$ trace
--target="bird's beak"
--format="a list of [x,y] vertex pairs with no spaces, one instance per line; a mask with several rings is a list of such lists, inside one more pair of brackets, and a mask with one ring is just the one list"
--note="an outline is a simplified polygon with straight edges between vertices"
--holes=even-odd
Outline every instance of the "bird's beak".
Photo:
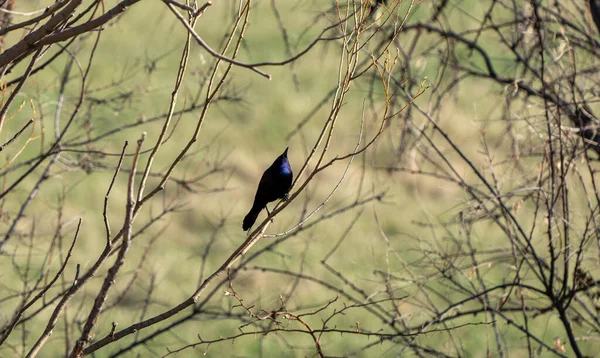
[[283,153],[283,156],[287,158],[287,154],[289,147],[287,147]]

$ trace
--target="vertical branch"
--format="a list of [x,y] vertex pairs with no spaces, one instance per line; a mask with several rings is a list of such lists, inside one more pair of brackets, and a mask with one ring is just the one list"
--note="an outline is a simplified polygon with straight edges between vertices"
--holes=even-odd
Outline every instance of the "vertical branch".
[[[215,81],[222,60],[219,56],[214,66],[208,84],[206,91],[206,100],[199,117],[194,131],[190,139],[169,167],[158,185],[149,193],[137,202],[134,215],[139,211],[144,203],[159,192],[163,190],[170,178],[175,168],[181,161],[190,148],[197,140],[209,109],[221,87],[222,87],[232,68],[233,65],[230,61],[227,68],[222,75],[220,81]],[[233,25],[222,53],[226,53],[232,43],[241,21],[243,21],[238,39],[234,48],[232,58],[236,57],[240,48],[246,27],[247,27],[250,7],[250,0],[248,0],[243,6],[239,15],[236,20],[235,24]],[[167,4],[172,11],[178,15],[181,16],[171,4]]]
[[110,288],[114,285],[117,274],[125,262],[125,258],[130,246],[133,220],[134,196],[134,184],[139,156],[142,144],[146,136],[145,131],[138,141],[128,181],[125,217],[123,228],[124,234],[124,239],[117,257],[113,265],[109,270],[101,288],[95,300],[94,304],[82,331],[80,339],[78,339],[74,348],[70,355],[73,358],[81,356],[84,349],[93,337],[92,330],[96,324],[105,302]]
[[[178,70],[167,113],[162,129],[150,154],[139,185],[136,202],[138,203],[142,200],[146,182],[152,166],[155,157],[167,133],[177,102],[177,97],[187,70],[191,44],[192,34],[188,32],[182,55],[180,59]],[[192,16],[189,20],[189,26],[193,28],[197,22],[198,16]]]
[[116,169],[104,199],[103,214],[103,218],[105,226],[106,232],[106,236],[107,246],[111,246],[111,243],[110,239],[111,235],[111,231],[107,213],[108,201],[114,184],[121,167],[125,152],[128,145],[128,141],[125,141],[122,150]]

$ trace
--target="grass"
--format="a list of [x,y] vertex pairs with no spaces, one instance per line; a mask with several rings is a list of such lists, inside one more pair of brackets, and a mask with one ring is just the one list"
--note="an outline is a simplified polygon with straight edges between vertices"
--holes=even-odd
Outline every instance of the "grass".
[[[198,284],[202,256],[215,226],[227,218],[218,240],[212,246],[203,277],[214,271],[245,238],[239,222],[250,206],[260,174],[285,147],[289,146],[292,166],[296,172],[327,117],[330,104],[324,105],[307,125],[303,135],[284,140],[306,114],[335,86],[338,65],[336,48],[321,46],[289,67],[271,67],[264,69],[274,77],[269,81],[248,70],[234,67],[231,88],[243,92],[242,101],[216,104],[209,113],[194,152],[176,173],[176,177],[193,176],[206,171],[208,161],[225,157],[226,171],[206,181],[206,190],[225,184],[226,190],[213,193],[181,193],[182,208],[136,239],[109,303],[136,272],[141,278],[120,304],[102,315],[94,331],[97,338],[107,335],[114,320],[122,328],[140,319],[138,308],[146,298],[147,288],[153,285],[152,303],[145,317],[157,314],[190,296]],[[327,263],[375,298],[383,291],[378,270],[408,279],[410,269],[415,253],[423,248],[451,247],[447,232],[415,224],[438,223],[455,216],[467,201],[465,192],[438,180],[406,174],[388,176],[369,167],[363,190],[386,191],[386,201],[368,204],[346,239]],[[162,3],[145,1],[131,8],[122,19],[103,31],[90,77],[90,88],[102,87],[127,77],[118,87],[97,91],[97,100],[107,100],[118,94],[133,93],[132,101],[100,102],[83,110],[98,133],[119,123],[155,116],[166,111],[185,34],[182,27]],[[83,228],[73,258],[86,271],[104,246],[105,232],[101,217],[104,196],[113,171],[97,169],[91,175],[62,163],[40,193],[38,203],[28,211],[19,231],[26,230],[34,218],[41,237],[36,244],[36,258],[43,257],[47,237],[53,232],[56,218],[47,211],[58,206],[59,192],[70,190],[62,220],[68,222],[63,231],[65,246],[74,235],[76,217],[83,217]],[[249,265],[304,271],[346,292],[352,292],[320,263],[358,213],[356,209],[296,236]],[[500,121],[491,124],[485,119],[499,116],[500,89],[475,80],[460,88],[464,99],[490,92],[489,100],[475,106],[472,101],[448,101],[439,122],[481,167],[487,164],[479,146],[464,144],[479,142],[483,132],[507,153],[508,142],[497,139],[505,128]],[[234,344],[221,343],[182,352],[177,356],[269,356],[302,357],[312,342],[307,335],[272,335],[261,340],[254,336],[237,339]],[[286,59],[282,38],[268,1],[256,2],[239,60],[252,62]],[[201,316],[133,351],[141,356],[166,353],[165,348],[175,349],[196,340],[199,333],[205,340],[238,334],[238,320],[214,319],[208,315]],[[275,273],[248,269],[239,274],[233,283],[245,302],[268,311],[279,308],[279,299],[291,286],[295,278]],[[300,39],[298,34],[313,22],[318,3],[277,2],[296,53],[320,33],[318,23]],[[39,90],[46,136],[53,135],[54,102],[58,95],[57,73],[61,72],[65,62],[56,64],[26,83],[23,100],[34,98]],[[354,87],[345,103],[330,157],[354,148],[366,89]],[[487,324],[481,329],[458,329],[458,342],[447,341],[444,335],[433,333],[415,338],[422,343],[436,347],[461,345],[470,356],[479,357],[494,349],[492,328]],[[217,50],[229,24],[232,2],[216,1],[200,21],[196,30]],[[153,169],[162,174],[187,141],[195,126],[199,112],[182,114],[179,126],[157,156]],[[150,148],[156,140],[163,122],[159,121],[114,135],[100,142],[104,151],[118,154],[125,140],[130,141],[129,153],[142,131],[148,132],[144,148]],[[194,44],[191,55],[189,73],[180,96],[180,104],[191,100],[197,91],[208,68],[207,54]],[[304,308],[336,298],[336,294],[314,283],[301,281],[287,308]],[[309,208],[314,208],[328,195],[339,179],[345,165],[337,164],[309,186]],[[363,165],[357,161],[327,208],[330,212],[354,201]],[[477,224],[473,233],[479,249],[508,245],[503,233],[487,224]],[[123,216],[126,174],[120,173],[109,206],[113,232],[119,228]],[[279,232],[296,223],[303,208],[304,193],[277,217],[269,232]],[[351,330],[358,327],[377,330],[382,324],[367,313],[358,312],[335,321],[340,328]],[[340,335],[323,341],[328,354],[341,355],[363,346],[366,342]],[[104,274],[97,276],[86,290],[71,302],[69,314],[88,312]],[[67,120],[79,90],[80,73],[73,70],[62,119]],[[386,342],[362,355],[390,357],[403,352],[404,346]],[[160,196],[152,200],[136,221],[135,232],[141,224],[159,213],[163,202]],[[42,352],[46,356],[59,355],[63,348],[61,325]],[[551,321],[537,328],[551,345],[553,337],[565,335],[557,322]],[[230,307],[237,303],[220,289],[207,306],[213,309]],[[13,213],[34,182],[28,179],[7,205]],[[487,281],[501,281],[506,269],[502,266],[482,268]],[[486,10],[473,1],[461,3],[462,9],[473,9],[470,15],[458,11],[457,18],[478,16]],[[399,280],[392,289],[412,297],[421,295],[418,288]],[[12,133],[31,113],[26,105],[16,118],[7,124],[5,132]],[[424,313],[417,306],[399,303],[398,314],[418,317]],[[152,236],[159,235],[140,273],[136,268]],[[423,66],[422,78],[434,79],[439,67],[431,61]],[[40,138],[27,145],[20,158],[26,158],[39,152]],[[36,325],[42,325],[50,314],[49,310],[28,326],[34,333],[30,340],[38,339]],[[449,155],[466,178],[474,177],[466,165],[453,154]],[[384,166],[395,161],[395,153],[383,153],[374,164]],[[522,340],[507,343],[518,356],[525,345]],[[513,327],[500,326],[506,337],[521,337]],[[118,348],[112,346],[97,353],[99,357],[107,357]],[[83,60],[90,51],[90,41],[82,45],[80,56]],[[0,261],[0,272],[11,272],[11,262]],[[456,293],[440,284],[439,293],[449,297]],[[368,123],[366,138],[373,134],[378,123]],[[164,191],[170,199],[178,190],[173,184]],[[256,252],[271,243],[263,239],[252,251]],[[352,303],[338,297],[337,309]],[[309,317],[310,325],[320,326],[319,317]],[[151,73],[144,69],[160,56]],[[379,220],[388,244],[376,225],[375,214]],[[414,16],[428,16],[420,5]],[[117,346],[122,347],[133,341],[132,335]],[[143,337],[163,325],[140,332]],[[117,156],[103,161],[116,166]],[[73,277],[75,268],[71,264],[66,277]],[[16,278],[9,278],[8,286],[19,284]],[[131,158],[124,159],[124,169],[131,166]],[[298,90],[293,82],[294,73],[299,77]],[[63,158],[76,159],[78,154],[68,153]],[[467,277],[460,278],[465,285],[471,283]],[[149,179],[150,189],[158,180]],[[12,312],[6,304],[3,312]]]

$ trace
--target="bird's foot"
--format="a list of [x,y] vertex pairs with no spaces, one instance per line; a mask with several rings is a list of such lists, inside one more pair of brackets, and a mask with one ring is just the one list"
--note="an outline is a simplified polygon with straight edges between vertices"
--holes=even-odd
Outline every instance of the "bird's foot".
[[[271,217],[271,214],[269,210],[268,211],[268,207],[265,206],[265,210],[267,211],[269,217],[270,215]],[[273,223],[274,222],[272,218],[269,220]]]
[[285,201],[288,201],[290,197],[289,193],[285,193],[283,197],[284,202]]

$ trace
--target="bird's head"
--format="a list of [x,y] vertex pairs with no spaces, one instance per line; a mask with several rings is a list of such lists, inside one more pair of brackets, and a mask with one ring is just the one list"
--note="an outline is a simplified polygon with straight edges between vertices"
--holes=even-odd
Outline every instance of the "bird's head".
[[285,150],[277,159],[274,164],[282,168],[283,171],[287,173],[291,173],[291,168],[290,163],[289,163],[287,154],[289,147],[285,149]]

